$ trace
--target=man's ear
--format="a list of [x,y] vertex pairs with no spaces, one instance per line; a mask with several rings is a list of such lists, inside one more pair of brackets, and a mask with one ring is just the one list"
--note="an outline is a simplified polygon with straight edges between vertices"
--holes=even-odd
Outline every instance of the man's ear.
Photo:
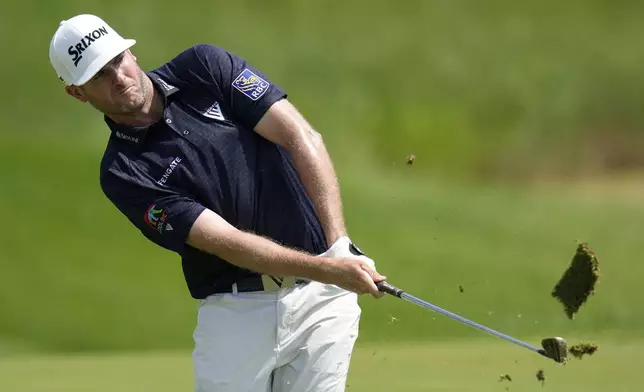
[[65,90],[67,93],[69,95],[84,103],[88,101],[82,89],[78,86],[71,85],[69,86],[65,86]]

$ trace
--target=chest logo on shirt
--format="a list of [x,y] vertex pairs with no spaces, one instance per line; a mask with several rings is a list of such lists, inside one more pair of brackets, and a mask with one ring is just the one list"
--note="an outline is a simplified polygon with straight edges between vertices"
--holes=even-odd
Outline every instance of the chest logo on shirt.
[[220,106],[218,102],[216,102],[202,114],[206,117],[222,121],[226,120],[225,119],[221,110]]
[[166,92],[168,94],[170,94],[178,90],[178,88],[172,85],[171,85],[161,78],[157,76],[156,79]]
[[162,176],[157,182],[157,184],[163,186],[167,181],[170,176],[175,169],[182,161],[181,157],[176,157],[170,164]]
[[247,68],[241,72],[233,82],[232,86],[251,99],[255,101],[265,94],[268,89],[270,84]]
[[144,215],[144,219],[145,223],[161,234],[165,226],[167,230],[172,230],[171,226],[167,225],[166,224],[168,217],[166,210],[162,208],[156,208],[156,203],[154,203],[149,206]]

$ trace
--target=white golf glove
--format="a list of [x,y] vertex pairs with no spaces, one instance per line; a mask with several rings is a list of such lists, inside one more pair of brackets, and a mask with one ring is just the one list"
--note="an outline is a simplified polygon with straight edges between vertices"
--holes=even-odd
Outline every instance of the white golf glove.
[[344,236],[336,240],[328,250],[320,255],[324,257],[341,258],[356,258],[365,261],[375,272],[376,270],[375,262],[372,259],[368,257],[352,242],[348,236]]

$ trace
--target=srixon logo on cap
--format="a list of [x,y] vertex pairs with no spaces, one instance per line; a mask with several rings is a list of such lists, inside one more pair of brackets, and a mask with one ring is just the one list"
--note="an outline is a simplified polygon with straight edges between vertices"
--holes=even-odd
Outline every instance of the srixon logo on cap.
[[95,41],[108,34],[107,30],[104,26],[97,29],[86,35],[76,44],[69,47],[68,50],[69,55],[73,57],[72,59],[76,67],[78,63],[82,58],[82,52],[90,46]]

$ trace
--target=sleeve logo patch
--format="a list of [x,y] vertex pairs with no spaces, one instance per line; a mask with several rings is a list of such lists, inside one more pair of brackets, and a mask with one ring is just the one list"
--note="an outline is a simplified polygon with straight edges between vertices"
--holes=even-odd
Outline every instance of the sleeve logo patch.
[[237,78],[233,81],[232,86],[254,101],[259,99],[269,88],[270,84],[247,68],[237,76]]
[[144,220],[148,225],[161,234],[168,218],[167,212],[162,208],[156,208],[156,203],[149,206],[144,215]]

